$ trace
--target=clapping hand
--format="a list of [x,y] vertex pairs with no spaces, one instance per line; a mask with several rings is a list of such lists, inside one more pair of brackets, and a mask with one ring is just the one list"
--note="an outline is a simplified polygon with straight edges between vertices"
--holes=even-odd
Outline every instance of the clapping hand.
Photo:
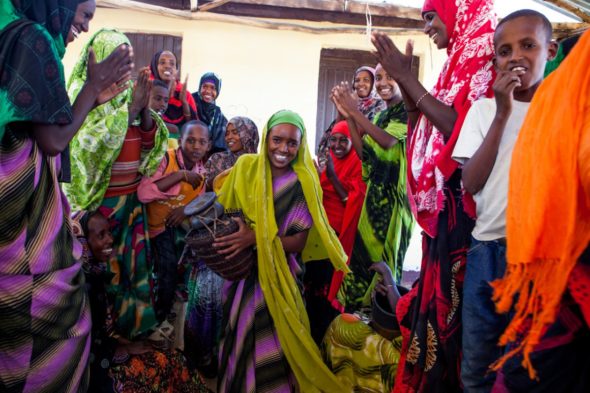
[[128,82],[131,78],[131,73],[134,67],[133,58],[133,50],[128,44],[123,44],[118,47],[105,59],[101,62],[97,64],[96,56],[91,46],[88,51],[87,74],[86,83],[93,88],[96,93],[95,107],[109,101],[128,88]]
[[408,40],[406,44],[405,55],[400,51],[386,34],[379,32],[374,32],[372,36],[371,40],[377,51],[375,54],[377,60],[387,72],[387,73],[397,81],[401,80],[406,73],[411,73],[413,53],[413,40]]

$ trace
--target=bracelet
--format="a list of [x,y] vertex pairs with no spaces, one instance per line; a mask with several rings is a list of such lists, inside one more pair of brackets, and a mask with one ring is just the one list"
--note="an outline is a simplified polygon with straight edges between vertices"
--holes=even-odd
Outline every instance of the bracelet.
[[341,199],[342,202],[345,203],[348,201],[348,196],[346,196],[346,197]]
[[426,96],[430,94],[431,93],[427,92],[425,93],[417,100],[415,104],[416,106],[417,109],[420,103]]
[[406,111],[406,112],[410,113],[419,111],[418,110],[418,109],[419,108],[415,107],[411,109],[408,109],[404,104],[404,107]]
[[182,114],[186,117],[191,117],[191,113],[190,112],[188,113],[184,113]]

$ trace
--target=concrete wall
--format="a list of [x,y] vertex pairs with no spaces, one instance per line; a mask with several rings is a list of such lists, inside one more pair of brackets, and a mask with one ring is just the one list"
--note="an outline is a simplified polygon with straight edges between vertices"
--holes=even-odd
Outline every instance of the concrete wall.
[[[309,130],[308,141],[315,141],[316,110],[320,54],[322,48],[373,50],[364,34],[321,34],[267,29],[234,23],[211,20],[190,20],[163,16],[145,12],[105,8],[98,8],[90,27],[90,34],[84,34],[69,46],[64,61],[67,76],[75,63],[84,44],[92,33],[104,27],[115,28],[125,32],[157,33],[183,36],[182,61],[182,78],[189,73],[189,90],[194,91],[202,74],[207,71],[214,71],[224,80],[218,102],[227,117],[242,115],[251,117],[261,129],[264,123],[273,112],[280,109],[292,109],[301,114]],[[392,37],[397,45],[403,49],[408,38],[415,39],[415,54],[421,57],[420,77],[429,88],[433,84],[446,57],[446,53],[436,49],[421,31],[411,34],[406,33]],[[327,23],[308,23],[313,26],[331,26]]]

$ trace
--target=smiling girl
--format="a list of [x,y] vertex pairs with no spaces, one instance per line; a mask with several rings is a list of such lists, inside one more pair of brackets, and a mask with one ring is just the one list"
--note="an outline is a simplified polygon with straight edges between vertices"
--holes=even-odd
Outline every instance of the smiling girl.
[[[352,273],[347,278],[338,297],[339,302],[350,312],[369,306],[371,289],[374,273],[368,270],[372,264],[381,261],[385,261],[393,273],[396,282],[400,282],[403,262],[410,238],[413,222],[406,194],[406,152],[407,116],[403,104],[401,92],[397,84],[379,63],[376,69],[376,89],[388,107],[377,115],[374,122],[370,122],[355,106],[353,96],[345,83],[335,89],[333,93],[334,102],[347,120],[351,131],[352,143],[363,164],[363,179],[367,185],[367,192],[360,216],[357,235],[350,262]],[[332,301],[340,287],[341,278],[336,275],[331,288],[329,297]]]
[[301,391],[308,392],[345,390],[324,364],[318,349],[312,339],[299,283],[302,272],[302,260],[319,260],[329,257],[336,269],[345,269],[346,256],[327,220],[320,198],[320,186],[308,148],[302,119],[295,112],[279,111],[270,118],[263,134],[260,154],[240,156],[220,192],[220,201],[228,211],[241,210],[248,224],[239,219],[240,230],[233,234],[218,238],[214,244],[226,258],[231,258],[247,247],[257,246],[257,265],[244,280],[225,283],[224,290],[223,334],[220,350],[220,371],[218,391]]

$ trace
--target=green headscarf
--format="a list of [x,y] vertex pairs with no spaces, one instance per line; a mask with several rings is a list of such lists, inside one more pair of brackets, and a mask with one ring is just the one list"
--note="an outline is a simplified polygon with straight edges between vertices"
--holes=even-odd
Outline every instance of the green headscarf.
[[294,373],[302,392],[343,392],[347,390],[324,364],[317,346],[311,337],[308,318],[302,298],[294,278],[291,273],[278,233],[274,210],[271,169],[268,157],[267,134],[272,127],[278,124],[293,124],[302,131],[302,140],[297,156],[291,165],[301,184],[308,208],[314,221],[302,255],[304,261],[329,258],[336,270],[348,272],[346,264],[347,257],[336,235],[330,226],[322,204],[322,192],[318,175],[308,149],[304,123],[300,116],[290,111],[279,111],[270,118],[263,132],[260,153],[256,155],[248,154],[240,157],[219,193],[219,201],[229,210],[240,209],[252,225],[256,235],[258,271],[258,279],[275,326],[281,346]]
[[[131,85],[127,90],[117,96],[110,101],[96,108],[89,113],[84,123],[70,144],[72,182],[64,185],[64,189],[73,210],[94,210],[100,205],[109,184],[112,166],[121,151],[128,128],[128,108],[132,100],[133,89]],[[68,82],[68,92],[73,102],[86,82],[88,55],[88,50],[91,46],[95,53],[97,62],[103,61],[121,44],[130,44],[128,38],[123,34],[115,30],[102,29],[93,36],[84,48]],[[152,110],[152,116],[157,126],[154,147],[142,160],[139,171],[143,175],[150,176],[155,172],[167,149],[168,130],[161,118]]]

